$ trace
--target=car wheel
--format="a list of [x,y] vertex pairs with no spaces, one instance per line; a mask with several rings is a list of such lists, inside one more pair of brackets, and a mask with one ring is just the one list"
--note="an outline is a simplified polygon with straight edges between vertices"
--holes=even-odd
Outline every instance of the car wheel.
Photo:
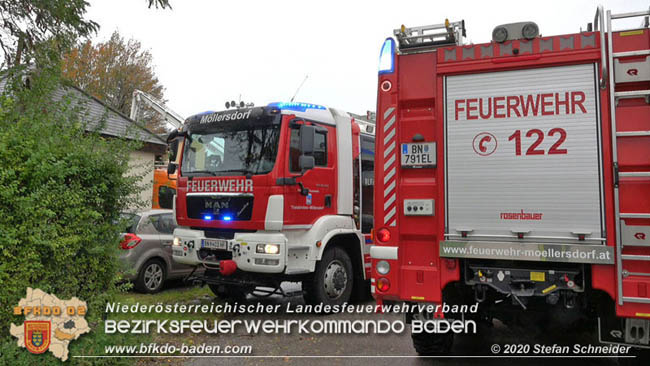
[[164,264],[161,260],[155,259],[150,259],[141,268],[138,275],[136,283],[136,289],[141,292],[146,293],[154,293],[158,292],[162,289],[166,276],[166,272]]
[[326,250],[321,259],[316,266],[316,270],[310,278],[302,282],[305,303],[311,304],[340,305],[344,303],[349,302],[354,284],[354,274],[351,261],[346,251],[338,247],[334,247]]

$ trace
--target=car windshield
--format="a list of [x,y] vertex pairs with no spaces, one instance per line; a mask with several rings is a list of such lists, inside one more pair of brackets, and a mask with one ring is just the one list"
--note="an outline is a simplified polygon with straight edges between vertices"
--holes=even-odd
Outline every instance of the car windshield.
[[214,175],[218,176],[229,175],[265,174],[270,172],[273,168],[278,150],[280,124],[257,124],[237,123],[228,128],[222,128],[216,131],[203,131],[191,134],[189,140],[185,145],[181,167],[181,173],[186,176],[203,175]]

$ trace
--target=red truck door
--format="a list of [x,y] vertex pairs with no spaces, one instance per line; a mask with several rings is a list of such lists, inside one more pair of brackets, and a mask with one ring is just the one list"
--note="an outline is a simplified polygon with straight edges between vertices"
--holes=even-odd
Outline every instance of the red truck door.
[[[311,225],[321,216],[336,213],[336,168],[336,129],[332,126],[309,122],[298,119],[289,124],[289,137],[287,146],[289,159],[286,165],[286,172],[285,176],[294,178],[310,192],[305,195],[301,194],[299,185],[287,185],[285,191],[284,222],[285,228],[302,228],[306,225]],[[301,154],[300,135],[300,126],[305,123],[313,124],[318,127],[314,139],[314,155],[315,164],[314,168],[307,171],[301,177],[301,171],[299,165],[299,158]]]

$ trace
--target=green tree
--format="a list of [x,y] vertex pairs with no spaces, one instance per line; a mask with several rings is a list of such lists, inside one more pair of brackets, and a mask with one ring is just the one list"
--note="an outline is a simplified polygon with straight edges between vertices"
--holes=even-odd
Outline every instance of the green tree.
[[[25,294],[27,287],[39,288],[65,299],[75,296],[87,302],[89,310],[86,316],[92,331],[70,345],[71,354],[98,354],[103,352],[102,345],[124,343],[123,336],[109,337],[101,331],[105,304],[119,289],[117,282],[119,278],[118,245],[122,228],[118,214],[136,195],[140,178],[128,175],[130,154],[140,144],[126,139],[106,138],[96,131],[89,131],[83,103],[70,95],[61,98],[55,96],[62,84],[60,55],[80,37],[86,36],[95,31],[99,25],[83,17],[89,3],[79,0],[0,0],[0,46],[4,52],[6,69],[0,73],[0,178],[0,306],[0,314],[0,365],[57,365],[61,362],[50,355],[34,355],[16,347],[16,340],[9,335],[9,323],[22,323],[24,317],[12,315],[9,311]],[[132,360],[108,359],[73,359],[70,364],[126,364]],[[168,0],[149,0],[149,5],[168,7]]]
[[[37,49],[39,44],[47,40],[55,40],[56,47],[53,51],[60,53],[64,51],[79,38],[89,36],[97,31],[99,26],[95,21],[83,19],[89,3],[84,0],[0,0],[0,47],[4,54],[4,67],[15,66],[32,61],[33,52]],[[168,0],[146,0],[150,7],[171,8]]]
[[[141,90],[163,101],[163,87],[156,76],[152,63],[152,55],[147,49],[143,50],[141,43],[133,39],[126,41],[116,30],[108,41],[93,45],[89,40],[75,47],[63,56],[63,75],[85,91],[104,101],[127,116],[130,112],[133,92],[137,89]],[[166,132],[164,121],[158,114],[145,108],[144,115],[138,117],[138,121],[143,121],[150,130],[161,133]]]

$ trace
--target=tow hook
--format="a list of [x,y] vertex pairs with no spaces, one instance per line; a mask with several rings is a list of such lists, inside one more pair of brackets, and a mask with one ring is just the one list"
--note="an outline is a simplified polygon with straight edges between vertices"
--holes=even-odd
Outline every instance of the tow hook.
[[237,265],[235,261],[231,260],[221,260],[219,263],[219,272],[224,276],[228,276],[232,274],[236,271],[237,267]]

